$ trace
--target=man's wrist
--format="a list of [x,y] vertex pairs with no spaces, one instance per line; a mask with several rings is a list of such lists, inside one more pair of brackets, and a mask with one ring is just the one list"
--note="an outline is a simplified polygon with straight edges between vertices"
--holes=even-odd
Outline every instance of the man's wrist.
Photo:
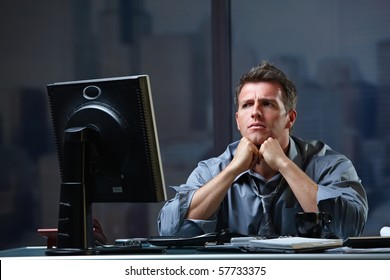
[[285,159],[280,160],[278,171],[283,174],[286,170],[290,169],[292,164],[295,164],[287,157],[283,158]]

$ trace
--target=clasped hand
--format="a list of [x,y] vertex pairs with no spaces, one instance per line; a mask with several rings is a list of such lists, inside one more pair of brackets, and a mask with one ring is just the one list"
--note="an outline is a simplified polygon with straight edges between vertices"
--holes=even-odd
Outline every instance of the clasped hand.
[[280,168],[287,158],[284,152],[279,143],[276,139],[270,137],[264,141],[260,148],[258,147],[246,137],[243,137],[240,142],[237,148],[236,153],[231,163],[237,171],[238,174],[243,172],[249,169],[254,169],[256,165],[260,165],[265,164],[275,171],[279,171]]

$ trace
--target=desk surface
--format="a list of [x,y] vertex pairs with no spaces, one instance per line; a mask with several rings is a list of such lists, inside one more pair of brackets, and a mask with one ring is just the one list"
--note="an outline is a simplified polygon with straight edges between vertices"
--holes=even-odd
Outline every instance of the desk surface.
[[[87,255],[82,258],[124,259],[159,260],[190,260],[194,259],[207,260],[211,259],[224,260],[240,259],[255,260],[288,260],[292,259],[313,260],[337,260],[341,259],[352,260],[356,259],[369,260],[390,260],[390,248],[365,250],[347,250],[343,252],[339,251],[325,251],[321,253],[267,253],[252,252],[246,253],[238,251],[237,252],[229,251],[219,251],[201,250],[193,248],[176,248],[174,249],[167,249],[160,253],[132,253],[128,252],[100,254],[101,255]],[[22,247],[0,251],[0,258],[19,257],[55,258],[58,256],[46,256],[46,247]],[[58,257],[66,258],[71,257],[68,255],[61,255]],[[70,256],[74,259],[74,254]]]

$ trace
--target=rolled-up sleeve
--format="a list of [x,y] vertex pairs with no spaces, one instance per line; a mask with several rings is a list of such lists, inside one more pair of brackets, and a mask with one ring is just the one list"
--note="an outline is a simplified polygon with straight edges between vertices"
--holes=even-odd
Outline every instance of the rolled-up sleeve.
[[342,155],[331,155],[326,155],[313,160],[307,170],[310,174],[313,167],[313,172],[312,176],[316,177],[318,185],[317,202],[319,210],[332,214],[332,222],[328,225],[328,229],[331,233],[336,234],[340,237],[345,238],[352,236],[359,236],[362,232],[367,219],[368,211],[368,205],[366,193],[353,165],[350,160]]
[[195,191],[209,181],[212,177],[208,164],[202,161],[195,170],[190,175],[186,183],[180,186],[171,186],[176,192],[174,197],[168,201],[166,203],[162,208],[159,214],[157,222],[159,234],[163,236],[192,236],[214,231],[218,220],[214,217],[208,220],[203,220],[185,219]]

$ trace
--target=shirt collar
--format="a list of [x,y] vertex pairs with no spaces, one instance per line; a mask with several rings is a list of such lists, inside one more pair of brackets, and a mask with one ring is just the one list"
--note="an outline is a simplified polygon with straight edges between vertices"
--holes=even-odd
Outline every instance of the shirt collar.
[[290,142],[288,156],[290,160],[292,160],[296,165],[301,166],[302,166],[303,160],[302,155],[299,153],[297,145],[298,145],[296,141],[294,141],[294,138],[290,136],[290,139],[289,144]]

